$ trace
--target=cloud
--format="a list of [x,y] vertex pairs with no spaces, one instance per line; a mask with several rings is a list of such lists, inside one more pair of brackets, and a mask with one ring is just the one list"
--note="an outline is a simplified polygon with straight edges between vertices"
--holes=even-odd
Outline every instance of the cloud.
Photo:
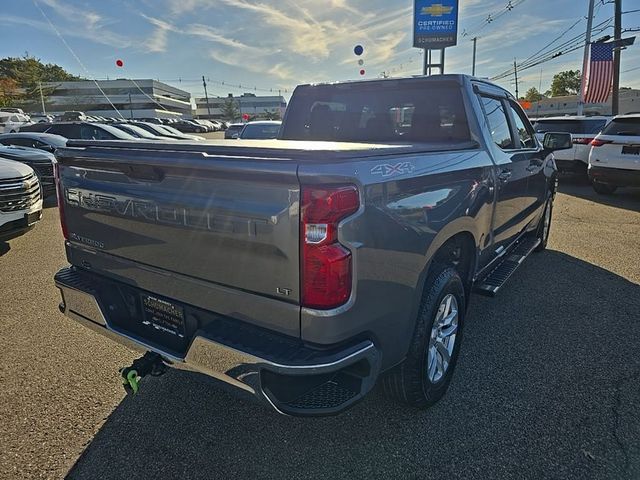
[[156,53],[161,53],[167,51],[168,36],[168,32],[172,31],[176,31],[176,28],[171,24],[162,20],[142,14],[144,18],[156,27],[152,33],[143,43],[144,46],[147,52]]
[[[51,21],[60,30],[63,36],[68,36],[82,38],[98,43],[119,48],[125,48],[130,46],[132,42],[129,38],[112,31],[105,26],[112,21],[94,11],[83,8],[76,8],[68,5],[57,0],[37,0],[53,11],[63,22],[74,24],[70,26],[60,25],[56,22]],[[46,30],[50,30],[48,24]]]

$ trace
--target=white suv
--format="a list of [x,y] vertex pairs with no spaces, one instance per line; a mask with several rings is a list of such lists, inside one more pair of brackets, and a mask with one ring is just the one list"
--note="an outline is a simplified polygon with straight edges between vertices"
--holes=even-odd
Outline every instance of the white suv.
[[595,191],[602,194],[612,194],[618,187],[633,186],[640,187],[640,114],[617,115],[591,143],[588,172],[592,184]]
[[15,133],[19,131],[21,127],[32,124],[29,117],[23,114],[18,113],[14,113],[4,112],[0,111],[0,133]]
[[536,135],[541,142],[545,132],[564,132],[571,133],[573,145],[573,149],[561,150],[553,153],[559,171],[566,173],[572,173],[584,175],[587,169],[590,148],[589,144],[594,138],[606,125],[610,121],[611,117],[603,116],[562,116],[560,117],[537,118],[534,124]]
[[20,162],[0,158],[0,241],[5,241],[24,234],[34,226],[41,218],[43,203],[39,181],[32,168]]

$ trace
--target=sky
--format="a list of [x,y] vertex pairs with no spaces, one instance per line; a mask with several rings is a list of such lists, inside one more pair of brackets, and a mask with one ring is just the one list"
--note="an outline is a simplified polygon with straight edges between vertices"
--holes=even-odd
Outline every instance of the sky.
[[[264,95],[280,92],[288,97],[296,84],[362,78],[379,78],[384,71],[394,77],[421,74],[422,51],[412,47],[412,0],[0,0],[2,37],[0,57],[20,56],[27,52],[47,63],[59,64],[72,73],[89,78],[155,78],[186,90],[197,96],[203,96],[202,75],[208,80],[207,90],[210,96],[251,92]],[[478,37],[476,71],[477,76],[491,77],[512,67],[514,58],[520,63],[567,30],[557,45],[585,31],[588,0],[460,0],[458,46],[446,49],[446,73],[471,73],[472,37]],[[521,96],[530,86],[547,90],[554,74],[562,70],[582,68],[582,49],[564,55],[519,73],[519,91]],[[640,41],[622,53],[621,86],[640,88]],[[613,5],[610,0],[596,0],[595,26],[610,19],[595,36],[613,35]],[[623,28],[640,28],[640,12],[623,14]],[[640,9],[640,0],[623,0],[623,11]],[[497,82],[514,92],[515,85],[511,76]],[[352,49],[359,44],[364,47],[364,54],[357,58]],[[360,76],[358,58],[364,61],[365,76]],[[116,67],[116,59],[124,60],[124,68]]]

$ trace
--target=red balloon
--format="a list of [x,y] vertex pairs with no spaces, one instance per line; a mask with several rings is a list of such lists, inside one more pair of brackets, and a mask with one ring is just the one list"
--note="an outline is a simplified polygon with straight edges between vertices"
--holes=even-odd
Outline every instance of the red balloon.
[[365,73],[366,73],[364,69],[361,69],[359,73],[361,74],[359,75],[365,75]]
[[117,59],[116,62],[117,67],[123,67],[124,63],[121,59]]

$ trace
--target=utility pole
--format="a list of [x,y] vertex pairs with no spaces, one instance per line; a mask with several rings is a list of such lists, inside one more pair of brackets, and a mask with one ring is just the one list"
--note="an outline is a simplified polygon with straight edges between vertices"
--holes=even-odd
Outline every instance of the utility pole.
[[129,102],[130,114],[130,118],[133,119],[133,114],[132,105],[131,94],[129,91],[128,96]]
[[583,62],[581,74],[581,81],[580,90],[578,93],[577,115],[583,115],[584,107],[584,95],[586,76],[586,71],[588,67],[589,56],[589,52],[591,41],[592,26],[594,10],[594,0],[589,0],[589,5],[587,21],[587,26],[583,58]]
[[477,37],[475,37],[472,39],[473,43],[473,51],[472,70],[472,76],[475,76],[476,64],[476,51]]
[[514,65],[515,85],[515,95],[517,100],[519,100],[518,78],[517,69],[517,65],[515,57],[514,59]]
[[[619,85],[620,73],[621,53],[622,47],[617,45],[614,49],[613,66],[612,115],[617,115],[619,112]],[[622,0],[615,0],[614,25],[614,41],[617,41],[621,40],[621,34],[622,28],[621,24],[622,16]]]
[[207,91],[207,87],[204,75],[203,74],[202,78],[204,89],[206,102],[207,106],[208,118],[211,118],[211,115],[209,101]]
[[42,88],[41,82],[40,81],[38,82],[39,88],[41,101],[43,113],[44,114],[46,115],[46,110],[45,105]]

